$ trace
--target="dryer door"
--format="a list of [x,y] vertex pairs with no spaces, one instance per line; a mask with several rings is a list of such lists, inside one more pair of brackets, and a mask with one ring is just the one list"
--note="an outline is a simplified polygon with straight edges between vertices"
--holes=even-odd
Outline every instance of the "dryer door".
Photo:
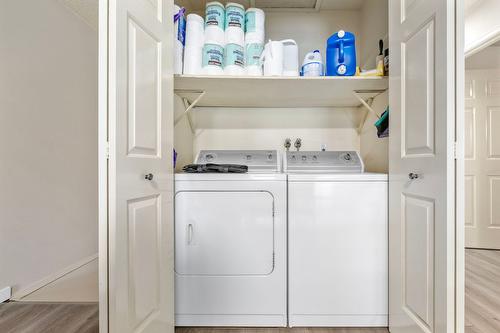
[[262,191],[181,191],[176,193],[175,200],[175,269],[177,274],[184,275],[203,275],[220,276],[243,275],[266,275],[271,274],[274,268],[274,198],[270,192]]

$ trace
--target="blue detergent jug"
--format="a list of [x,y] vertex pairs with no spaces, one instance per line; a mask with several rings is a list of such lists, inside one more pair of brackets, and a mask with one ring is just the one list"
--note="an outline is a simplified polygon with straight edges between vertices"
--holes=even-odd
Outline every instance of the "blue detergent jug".
[[328,38],[327,42],[326,59],[326,76],[351,76],[355,75],[356,71],[355,37],[353,33],[341,30]]

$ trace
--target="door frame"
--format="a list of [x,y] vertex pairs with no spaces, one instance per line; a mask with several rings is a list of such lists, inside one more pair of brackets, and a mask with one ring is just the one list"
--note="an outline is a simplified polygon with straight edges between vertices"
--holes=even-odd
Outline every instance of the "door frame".
[[99,204],[98,223],[98,250],[99,254],[98,258],[99,296],[99,333],[107,333],[109,329],[108,315],[109,311],[108,306],[108,219],[109,212],[108,207],[108,170],[109,144],[108,137],[109,133],[108,128],[108,79],[108,12],[109,0],[99,0],[98,3],[98,200]]
[[463,333],[465,328],[465,181],[464,139],[465,133],[465,116],[464,112],[465,98],[464,92],[465,62],[465,47],[464,42],[465,28],[465,5],[464,0],[456,0],[455,13],[455,75],[456,82],[455,89],[455,147],[453,147],[455,154],[455,251],[455,328],[457,333]]

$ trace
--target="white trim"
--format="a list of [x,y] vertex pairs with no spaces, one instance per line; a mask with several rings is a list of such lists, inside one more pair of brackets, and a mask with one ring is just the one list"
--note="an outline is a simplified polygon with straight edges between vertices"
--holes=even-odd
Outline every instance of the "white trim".
[[17,291],[12,295],[11,300],[21,300],[25,297],[42,288],[55,281],[80,268],[97,259],[98,255],[97,253],[82,259],[66,267],[43,278],[31,284],[25,288]]
[[464,218],[465,214],[464,197],[465,190],[464,155],[464,136],[465,132],[464,119],[464,109],[465,99],[464,92],[465,60],[464,50],[465,18],[464,16],[465,8],[464,0],[457,0],[455,12],[455,40],[456,45],[455,66],[456,93],[455,94],[455,161],[455,263],[455,333],[463,333],[465,328],[465,284],[464,280],[465,272],[465,231]]
[[11,297],[11,287],[9,286],[0,290],[0,303],[4,302],[10,299]]
[[465,56],[466,58],[478,52],[495,43],[500,40],[500,29],[499,29],[492,31],[478,39],[475,43],[467,46],[467,48],[464,47]]
[[108,164],[110,152],[108,138],[108,31],[108,8],[109,4],[108,0],[99,0],[99,18],[98,41],[98,180],[98,200],[99,204],[98,223],[98,228],[99,274],[99,333],[107,333],[109,329],[108,317],[109,313],[108,304]]

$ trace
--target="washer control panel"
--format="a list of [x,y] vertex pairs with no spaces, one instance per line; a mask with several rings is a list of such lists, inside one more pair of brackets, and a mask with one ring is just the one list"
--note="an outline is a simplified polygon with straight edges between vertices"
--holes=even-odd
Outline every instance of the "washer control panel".
[[206,164],[210,163],[217,164],[236,164],[248,166],[250,172],[280,172],[280,161],[278,157],[278,152],[275,150],[201,150],[198,155],[195,161],[196,164]]
[[286,172],[323,172],[346,173],[360,173],[364,171],[364,167],[360,155],[355,151],[296,151],[294,152],[286,152],[284,168]]

